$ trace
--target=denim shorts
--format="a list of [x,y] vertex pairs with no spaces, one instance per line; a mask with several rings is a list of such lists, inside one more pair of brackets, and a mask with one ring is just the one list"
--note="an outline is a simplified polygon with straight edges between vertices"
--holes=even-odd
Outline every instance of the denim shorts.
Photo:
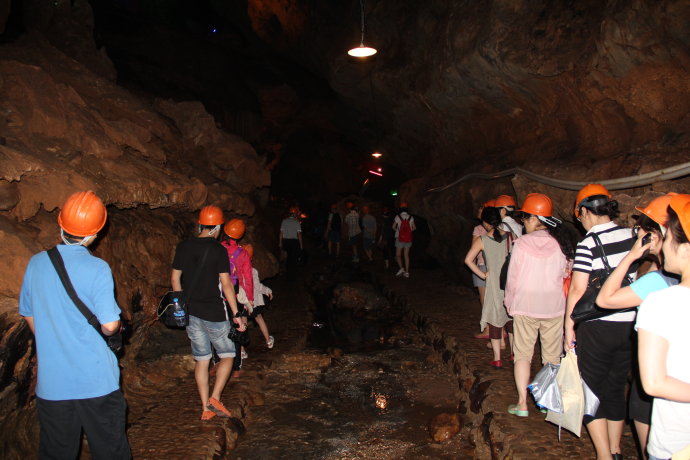
[[412,246],[412,242],[402,242],[396,239],[395,243],[395,247],[399,249],[402,248],[411,248]]
[[212,346],[220,358],[236,357],[236,350],[233,342],[227,337],[231,326],[229,321],[216,322],[206,321],[191,315],[189,316],[189,324],[186,328],[188,337],[190,338],[193,357],[197,361],[203,361],[210,360],[212,356]]

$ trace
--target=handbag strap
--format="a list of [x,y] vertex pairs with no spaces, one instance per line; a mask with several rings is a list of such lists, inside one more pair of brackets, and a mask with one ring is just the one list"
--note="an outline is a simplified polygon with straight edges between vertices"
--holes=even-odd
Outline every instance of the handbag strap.
[[611,274],[612,270],[608,262],[607,256],[606,255],[604,251],[603,245],[597,234],[593,232],[592,235],[593,239],[595,243],[598,247],[601,253],[601,257],[604,268],[606,270],[607,274]]
[[102,332],[100,323],[97,318],[78,296],[72,284],[64,264],[64,260],[56,246],[47,251],[49,257],[56,270],[61,281],[67,293],[75,305],[86,319],[88,323],[94,327],[101,337],[105,338]]

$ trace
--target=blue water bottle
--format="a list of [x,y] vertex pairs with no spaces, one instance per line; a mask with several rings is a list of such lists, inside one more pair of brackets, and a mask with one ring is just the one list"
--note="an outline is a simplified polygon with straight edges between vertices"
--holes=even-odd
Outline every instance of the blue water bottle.
[[181,327],[185,327],[187,324],[186,312],[180,304],[179,299],[175,297],[172,304],[174,321],[176,326]]

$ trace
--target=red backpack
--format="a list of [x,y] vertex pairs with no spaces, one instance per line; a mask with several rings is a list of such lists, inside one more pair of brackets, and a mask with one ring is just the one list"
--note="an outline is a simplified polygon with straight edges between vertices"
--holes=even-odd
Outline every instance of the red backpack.
[[400,224],[398,234],[398,241],[406,243],[412,242],[412,231],[410,223],[411,216],[406,219],[402,218],[400,215]]

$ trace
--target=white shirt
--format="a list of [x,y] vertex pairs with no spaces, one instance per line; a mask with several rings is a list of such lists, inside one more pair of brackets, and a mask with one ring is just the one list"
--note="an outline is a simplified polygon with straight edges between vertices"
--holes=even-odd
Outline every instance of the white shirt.
[[[667,374],[681,381],[690,383],[690,360],[688,356],[688,334],[687,327],[690,322],[690,289],[683,286],[675,286],[649,294],[640,307],[637,318],[636,328],[645,330],[668,341],[669,346],[666,361]],[[672,454],[690,445],[690,403],[682,403],[654,397],[651,430],[649,435],[648,452],[657,458],[670,458]]]

